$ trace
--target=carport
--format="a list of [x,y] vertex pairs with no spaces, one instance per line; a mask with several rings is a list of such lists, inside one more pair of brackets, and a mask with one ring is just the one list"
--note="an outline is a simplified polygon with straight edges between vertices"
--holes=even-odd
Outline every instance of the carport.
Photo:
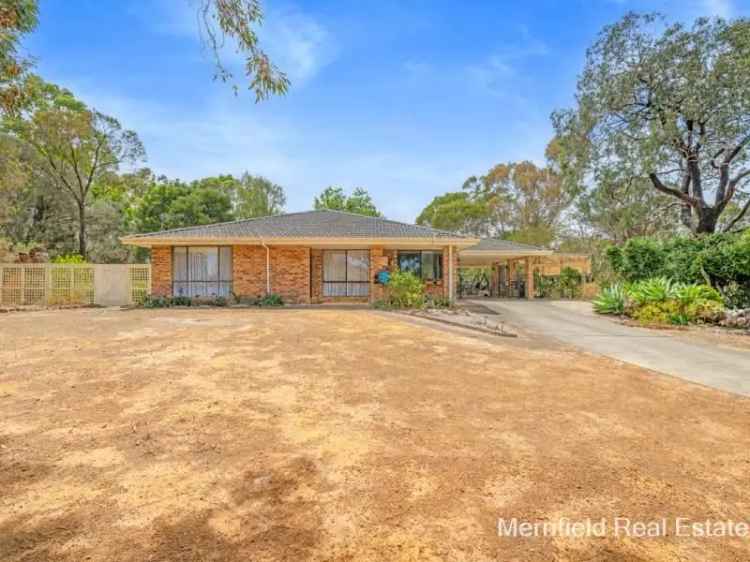
[[550,255],[554,252],[536,246],[497,239],[482,239],[480,243],[459,252],[459,268],[478,267],[486,267],[491,269],[490,284],[490,297],[525,297],[531,300],[534,296],[534,267],[539,258]]

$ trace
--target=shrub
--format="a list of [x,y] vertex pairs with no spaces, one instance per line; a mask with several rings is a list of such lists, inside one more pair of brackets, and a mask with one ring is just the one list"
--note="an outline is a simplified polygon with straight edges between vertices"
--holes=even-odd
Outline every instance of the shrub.
[[425,295],[424,286],[422,280],[410,272],[397,271],[392,273],[388,285],[388,299],[390,305],[399,308],[415,308],[423,306],[425,302]]
[[681,285],[677,287],[675,297],[681,306],[685,307],[703,301],[709,301],[722,302],[722,296],[717,290],[707,285],[693,284],[688,285]]
[[652,303],[660,303],[675,298],[677,294],[678,286],[669,279],[662,277],[656,277],[633,283],[627,287],[627,294],[630,300],[637,306],[642,306]]
[[428,296],[427,298],[426,305],[431,308],[451,308],[451,303],[449,298],[444,296]]
[[750,229],[742,233],[676,237],[665,240],[646,238],[634,238],[619,247],[609,247],[606,252],[611,267],[621,280],[633,282],[655,277],[665,277],[679,283],[694,284],[709,284],[720,291],[727,306],[734,308],[750,307]]
[[716,323],[722,320],[725,315],[725,307],[721,301],[711,300],[699,300],[689,304],[683,308],[683,312],[690,322]]
[[170,298],[160,296],[148,295],[144,298],[142,306],[145,308],[166,308],[171,306],[172,302]]
[[71,253],[73,254],[68,254],[57,256],[51,260],[51,263],[60,264],[83,264],[87,263],[85,259],[81,255],[76,253]]
[[637,307],[632,314],[634,319],[644,324],[672,324],[674,319],[680,318],[681,314],[679,307],[676,301],[665,301],[661,302],[653,302]]
[[283,306],[284,303],[282,298],[279,294],[271,293],[264,296],[258,300],[258,305],[261,306],[270,307]]
[[566,266],[560,270],[559,283],[560,289],[563,297],[575,298],[580,295],[580,290],[583,279],[582,274],[576,269]]
[[597,313],[604,314],[614,314],[621,315],[625,313],[626,303],[626,293],[624,287],[620,284],[616,284],[606,288],[604,288],[593,302],[594,309]]
[[185,306],[189,307],[193,305],[193,298],[186,296],[176,296],[171,298],[171,306]]

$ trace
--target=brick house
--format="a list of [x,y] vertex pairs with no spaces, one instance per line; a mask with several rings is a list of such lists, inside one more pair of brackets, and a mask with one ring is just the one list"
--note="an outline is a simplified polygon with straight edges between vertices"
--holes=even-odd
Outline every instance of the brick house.
[[253,296],[276,293],[289,303],[370,302],[383,298],[384,286],[377,281],[381,271],[408,270],[422,278],[428,293],[452,299],[456,296],[458,259],[459,251],[479,243],[478,239],[432,228],[337,211],[322,210],[256,218],[124,237],[122,243],[151,248],[152,294],[168,296],[227,296],[231,294]]

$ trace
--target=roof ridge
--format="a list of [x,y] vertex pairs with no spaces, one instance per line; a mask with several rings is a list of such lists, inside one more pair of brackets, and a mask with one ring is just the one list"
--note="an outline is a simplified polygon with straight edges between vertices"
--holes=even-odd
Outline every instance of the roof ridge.
[[388,223],[408,226],[429,231],[439,232],[457,237],[468,238],[466,235],[443,229],[438,229],[433,227],[400,221],[388,218],[384,216],[379,216],[365,215],[337,209],[315,209],[311,212],[320,212],[322,211],[331,212],[370,219],[383,221]]

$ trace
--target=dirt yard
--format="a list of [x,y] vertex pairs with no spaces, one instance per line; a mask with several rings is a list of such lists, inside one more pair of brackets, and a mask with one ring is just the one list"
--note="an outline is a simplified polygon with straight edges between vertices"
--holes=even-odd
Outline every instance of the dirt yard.
[[497,519],[515,517],[533,522],[624,517],[648,521],[662,517],[746,521],[750,516],[750,401],[609,360],[518,339],[467,336],[370,311],[312,310],[74,310],[0,315],[0,559],[4,561],[263,561],[270,560],[401,561],[434,560],[469,561],[745,561],[750,559],[750,538],[657,537],[653,538],[498,538]]

